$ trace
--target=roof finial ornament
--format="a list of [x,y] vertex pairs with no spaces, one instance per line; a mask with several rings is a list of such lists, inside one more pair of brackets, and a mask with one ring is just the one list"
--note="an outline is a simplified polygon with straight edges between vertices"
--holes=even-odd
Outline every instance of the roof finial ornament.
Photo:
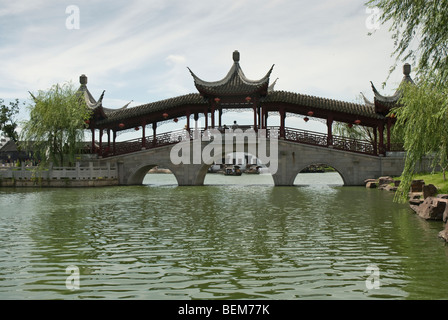
[[236,49],[233,53],[233,58],[234,62],[239,62],[240,58],[240,54]]
[[79,79],[80,79],[80,84],[82,85],[86,85],[87,83],[87,76],[83,74],[82,74]]
[[411,72],[411,65],[409,63],[405,63],[403,66],[403,73],[405,76],[409,76]]

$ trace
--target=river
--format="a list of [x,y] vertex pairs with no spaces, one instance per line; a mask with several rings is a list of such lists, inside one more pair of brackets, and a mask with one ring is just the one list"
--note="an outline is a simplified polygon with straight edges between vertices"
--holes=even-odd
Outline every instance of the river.
[[142,186],[68,189],[0,188],[0,299],[307,299],[448,299],[448,247],[436,236],[443,227],[443,222],[430,222],[420,219],[405,205],[393,203],[393,193],[361,187],[341,187],[342,180],[337,173],[298,174],[295,187],[274,187],[271,175],[245,175],[238,177],[208,174],[203,187],[179,187],[171,174],[148,174]]

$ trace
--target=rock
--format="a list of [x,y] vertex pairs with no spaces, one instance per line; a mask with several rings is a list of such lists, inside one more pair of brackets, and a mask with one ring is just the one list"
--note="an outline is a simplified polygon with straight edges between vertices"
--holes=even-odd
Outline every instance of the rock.
[[443,213],[442,219],[445,224],[448,220],[448,199],[444,199],[436,198],[441,202],[445,202],[445,209]]
[[437,198],[444,199],[448,199],[448,194],[439,194],[438,193]]
[[382,189],[388,191],[393,191],[393,192],[397,191],[397,187],[393,185],[387,184],[389,185],[385,185]]
[[438,191],[436,187],[432,184],[428,184],[430,185],[423,185],[422,188],[423,194],[423,198],[426,199],[428,197],[434,197],[436,196]]
[[393,178],[389,176],[385,176],[387,177],[381,177],[378,179],[378,183],[380,186],[383,185],[387,185],[394,182]]
[[424,199],[419,198],[421,197],[415,197],[417,198],[413,198],[409,199],[409,203],[412,205],[414,205],[418,206],[425,201],[424,200]]
[[443,218],[444,212],[446,208],[446,202],[441,201],[434,197],[427,197],[420,205],[416,206],[411,206],[412,209],[422,218],[426,220],[442,220]]
[[398,187],[400,185],[401,181],[399,180],[395,180],[394,183],[395,187]]
[[377,179],[367,179],[363,182],[366,184],[369,182],[377,182]]
[[423,193],[421,192],[410,192],[408,195],[409,199],[422,199],[423,201]]
[[370,181],[366,183],[366,188],[377,188],[377,184],[376,181]]
[[438,236],[443,239],[447,242],[448,242],[448,224],[446,224],[445,229],[439,232]]
[[425,184],[424,180],[413,180],[411,183],[411,192],[423,192],[423,185]]

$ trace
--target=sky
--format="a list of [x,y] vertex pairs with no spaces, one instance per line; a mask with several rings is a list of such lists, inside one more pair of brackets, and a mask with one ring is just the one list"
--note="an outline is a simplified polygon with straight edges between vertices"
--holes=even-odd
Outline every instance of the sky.
[[[129,107],[191,93],[197,92],[187,66],[203,80],[214,81],[222,79],[233,65],[232,52],[238,50],[241,56],[240,64],[246,76],[254,80],[262,78],[274,64],[271,82],[278,78],[275,89],[352,102],[360,102],[360,92],[373,101],[370,80],[384,95],[393,94],[403,76],[400,62],[383,89],[382,85],[395,61],[391,54],[394,48],[388,26],[372,24],[375,11],[367,11],[363,0],[318,0],[314,1],[292,0],[224,0],[216,1],[194,0],[130,0],[126,1],[40,0],[0,0],[0,98],[7,100],[16,98],[29,102],[30,93],[48,89],[56,83],[70,82],[79,87],[79,76],[84,73],[88,78],[88,88],[96,99],[105,90],[103,105],[109,108],[118,108],[132,101]],[[27,118],[26,108],[22,106],[21,117]],[[316,124],[316,132],[322,129]]]

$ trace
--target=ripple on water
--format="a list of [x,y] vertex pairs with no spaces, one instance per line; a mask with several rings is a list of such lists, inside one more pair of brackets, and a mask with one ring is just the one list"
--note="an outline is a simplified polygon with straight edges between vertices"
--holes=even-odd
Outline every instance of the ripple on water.
[[[437,229],[412,218],[401,206],[384,202],[384,192],[362,188],[345,188],[324,186],[279,188],[254,182],[250,187],[239,183],[201,187],[185,187],[152,185],[141,187],[11,192],[0,194],[0,229],[2,237],[0,244],[0,298],[7,299],[371,299],[384,298],[388,299],[447,297],[444,288],[448,285],[446,250],[436,239]],[[65,287],[68,265],[77,265],[80,271],[80,289],[72,292]],[[366,285],[369,275],[366,271],[367,266],[377,266],[380,272],[381,289],[368,291]]]

